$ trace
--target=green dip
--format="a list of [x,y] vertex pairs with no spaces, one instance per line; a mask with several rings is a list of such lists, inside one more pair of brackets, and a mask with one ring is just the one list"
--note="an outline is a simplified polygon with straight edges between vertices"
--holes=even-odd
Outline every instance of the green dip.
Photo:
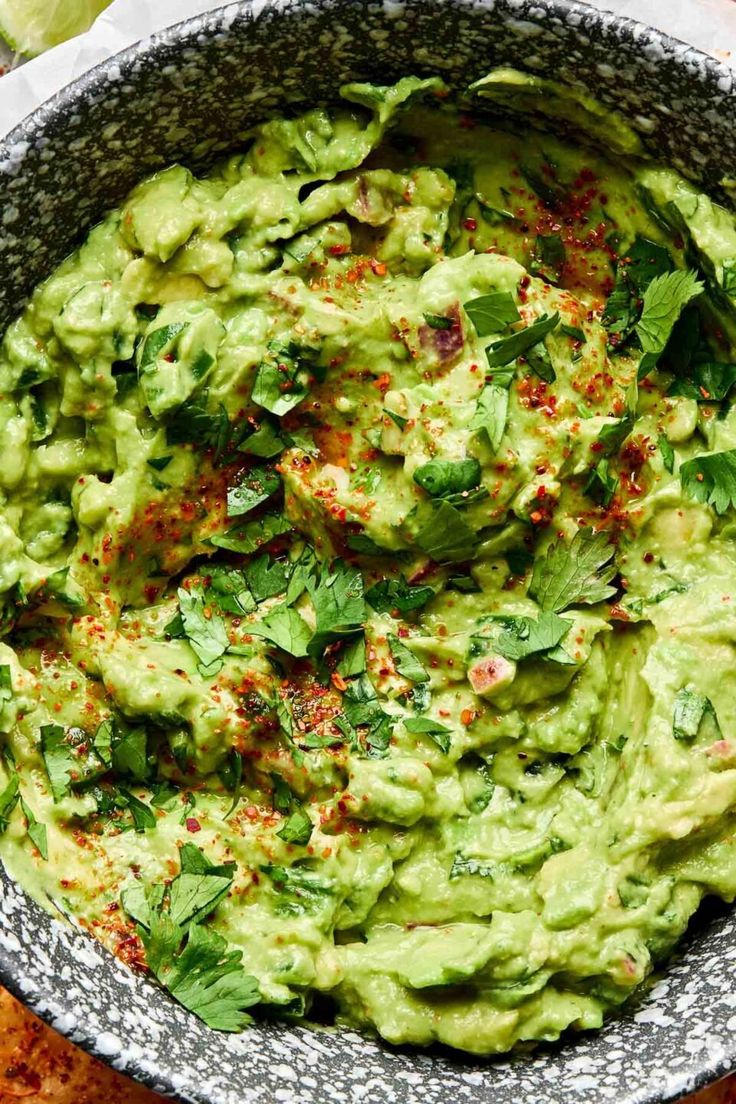
[[[675,945],[704,894],[736,894],[736,418],[729,397],[736,378],[736,232],[731,216],[672,171],[651,164],[627,125],[576,93],[504,69],[472,88],[464,115],[449,106],[441,81],[407,78],[392,88],[348,85],[344,106],[258,126],[248,147],[199,178],[177,165],[144,181],[43,284],[5,335],[0,356],[0,586],[3,641],[0,647],[0,853],[10,872],[39,899],[77,920],[125,960],[153,975],[214,1029],[238,1030],[255,1014],[307,1016],[317,993],[320,1016],[375,1030],[392,1043],[441,1043],[482,1054],[600,1024]],[[569,142],[532,128],[548,115]]]

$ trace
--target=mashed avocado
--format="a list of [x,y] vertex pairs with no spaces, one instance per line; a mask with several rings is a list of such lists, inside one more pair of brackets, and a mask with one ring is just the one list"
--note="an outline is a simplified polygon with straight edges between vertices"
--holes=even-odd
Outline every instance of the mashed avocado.
[[[600,1024],[675,945],[704,894],[736,894],[736,415],[729,399],[736,380],[736,229],[730,215],[675,173],[646,161],[636,135],[593,102],[535,78],[500,70],[471,89],[465,111],[453,109],[439,80],[345,86],[343,107],[264,123],[245,148],[200,178],[176,165],[143,182],[48,279],[5,335],[0,354],[0,732],[0,853],[10,872],[40,899],[68,914],[216,1029],[239,1030],[248,1012],[308,1017],[316,993],[340,1021],[375,1029],[391,1043],[441,1043],[482,1054]],[[565,141],[533,128],[528,115],[563,128]]]

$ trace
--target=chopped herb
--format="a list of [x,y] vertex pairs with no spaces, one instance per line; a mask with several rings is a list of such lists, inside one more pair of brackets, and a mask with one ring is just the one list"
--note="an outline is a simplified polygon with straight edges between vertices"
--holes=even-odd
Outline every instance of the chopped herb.
[[408,583],[404,576],[400,575],[397,579],[383,579],[365,592],[365,600],[379,613],[391,613],[395,610],[400,614],[407,614],[422,608],[436,595],[432,587],[425,585],[414,586]]
[[[372,683],[365,673],[350,682],[343,696],[344,719],[347,723],[347,735],[352,736],[356,730],[363,729],[365,748],[369,757],[380,758],[387,754],[395,719],[385,712],[381,706],[378,696]],[[343,730],[338,717],[335,722]]]
[[404,726],[409,733],[427,735],[435,742],[444,754],[449,754],[452,740],[452,731],[445,725],[430,718],[422,716],[403,718]]
[[255,376],[251,398],[253,402],[278,416],[282,416],[299,404],[308,394],[314,370],[298,347],[292,343],[288,346],[271,346],[268,359],[261,362]]
[[38,850],[44,860],[48,862],[48,849],[47,826],[37,821],[32,811],[23,798],[21,798],[20,803],[23,814],[27,821],[27,833],[29,837]]
[[720,402],[726,397],[736,382],[736,364],[708,361],[689,366],[689,378],[676,378],[669,389],[668,394],[688,397],[698,402]]
[[693,498],[701,502],[711,504],[718,514],[723,514],[730,508],[736,505],[736,449],[717,453],[713,453],[696,457],[681,464],[679,474],[683,490]]
[[550,316],[544,314],[532,324],[521,330],[493,344],[486,350],[489,366],[492,368],[505,366],[532,349],[556,328],[560,320],[559,311]]
[[484,387],[477,401],[475,413],[468,427],[472,430],[485,432],[491,448],[494,453],[498,451],[505,431],[509,402],[508,386],[501,386],[494,382]]
[[679,690],[675,698],[673,717],[673,734],[676,739],[687,742],[693,741],[701,732],[701,728],[709,724],[711,735],[715,737],[720,735],[720,729],[714,708],[709,698],[701,694],[692,686],[688,686]]
[[226,409],[221,403],[214,415],[206,407],[206,399],[202,398],[188,401],[174,411],[166,427],[166,441],[168,445],[188,443],[214,449],[216,462],[224,454],[228,447],[231,433],[231,429]]
[[227,650],[230,642],[224,620],[207,605],[204,593],[201,587],[193,587],[189,590],[180,587],[177,592],[182,623],[188,640],[199,660],[199,671],[206,677],[216,674],[221,666],[221,658]]
[[613,499],[618,483],[618,479],[609,472],[608,462],[605,458],[600,460],[589,472],[583,491],[587,495],[600,505],[607,508]]
[[226,550],[247,554],[252,553],[275,538],[293,530],[289,521],[281,515],[275,514],[266,514],[258,519],[242,523],[230,529],[224,534],[213,536],[210,542],[215,546]]
[[229,518],[248,513],[273,495],[279,488],[281,484],[280,475],[272,468],[262,466],[239,473],[238,481],[227,489],[227,509]]
[[572,623],[568,620],[559,617],[555,612],[542,610],[536,620],[526,616],[506,616],[495,619],[504,627],[495,642],[495,650],[509,660],[518,661],[533,655],[547,652],[556,647],[568,633]]
[[4,834],[8,827],[10,818],[19,800],[19,781],[17,773],[13,772],[6,787],[0,793],[0,835]]
[[[209,581],[204,591],[204,597],[208,607],[213,605],[222,612],[240,616],[256,609],[256,597],[249,589],[243,572],[235,568],[216,564],[209,568]],[[186,635],[182,621],[180,636]],[[167,625],[169,635],[173,635]]]
[[538,169],[522,164],[520,168],[521,175],[530,188],[542,201],[546,207],[553,211],[559,207],[565,198],[563,190],[557,182],[549,181]]
[[564,323],[560,324],[560,332],[569,337],[573,340],[582,344],[586,343],[587,339],[584,331],[577,327]]
[[666,347],[674,326],[684,307],[704,290],[704,286],[698,279],[696,272],[678,270],[673,272],[657,276],[649,283],[644,293],[642,311],[635,328],[644,353],[638,371],[638,378],[641,379],[654,369]]
[[172,454],[157,458],[152,458],[147,460],[147,465],[157,471],[162,471],[169,465],[173,458]]
[[289,575],[286,563],[273,559],[265,553],[249,563],[244,569],[244,574],[249,590],[256,602],[260,602],[283,593],[286,589],[289,579]]
[[664,434],[660,434],[658,438],[658,446],[665,469],[671,474],[674,469],[675,452],[672,446]]
[[71,792],[72,786],[84,785],[100,776],[105,770],[104,764],[92,746],[92,739],[80,728],[72,727],[67,729],[57,724],[47,724],[41,726],[40,732],[42,753],[54,801],[59,802]]
[[313,828],[312,821],[301,805],[295,802],[295,807],[284,824],[276,834],[280,838],[288,843],[303,846],[309,843]]
[[424,313],[423,317],[427,325],[434,329],[443,330],[451,329],[454,323],[454,318],[430,313]]
[[270,459],[279,454],[290,444],[291,440],[288,435],[283,435],[280,427],[268,419],[264,419],[257,428],[239,443],[238,450],[265,459]]
[[531,273],[551,283],[559,283],[566,260],[566,251],[565,246],[559,234],[543,235],[537,234],[535,247],[529,268]]
[[445,501],[441,500],[434,504],[432,512],[421,525],[414,538],[418,547],[438,563],[455,562],[471,559],[479,543],[479,539],[475,531],[467,524],[459,510]]
[[429,681],[429,674],[411,650],[396,636],[388,635],[387,639],[397,672],[414,683],[420,683]]
[[545,555],[536,557],[531,581],[529,587],[529,595],[535,599],[542,610],[558,613],[573,605],[582,604],[594,604],[604,601],[613,596],[616,589],[608,585],[616,572],[616,565],[612,561],[614,551],[605,532],[594,533],[590,528],[579,529],[568,546],[561,538],[549,545]]
[[478,297],[463,304],[463,308],[472,322],[477,334],[481,337],[500,332],[506,329],[508,325],[519,321],[520,317],[513,296],[508,292],[495,292]]
[[336,670],[344,678],[349,678],[363,673],[366,669],[366,646],[364,633],[347,640],[342,649]]
[[338,559],[329,570],[323,570],[317,582],[311,576],[306,583],[314,607],[316,618],[315,631],[308,648],[309,654],[314,657],[320,656],[328,645],[352,635],[361,630],[366,617],[362,573],[355,567],[350,566]]
[[621,418],[602,427],[598,437],[598,443],[601,447],[601,451],[604,456],[609,456],[618,451],[623,442],[630,434],[634,425],[634,416],[629,413]]
[[248,626],[248,633],[263,637],[289,654],[298,658],[306,656],[312,636],[310,628],[297,611],[285,603],[281,603],[269,611],[260,621]]

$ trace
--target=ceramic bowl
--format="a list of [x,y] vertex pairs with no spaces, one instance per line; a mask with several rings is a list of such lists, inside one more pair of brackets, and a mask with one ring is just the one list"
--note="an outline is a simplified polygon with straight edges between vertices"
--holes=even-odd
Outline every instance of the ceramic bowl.
[[[98,66],[39,108],[0,145],[0,328],[12,319],[35,284],[47,275],[95,220],[143,176],[179,158],[195,168],[234,147],[250,124],[285,109],[335,98],[340,83],[357,78],[387,83],[407,73],[440,74],[458,91],[496,64],[509,64],[573,83],[626,114],[657,155],[714,190],[723,176],[736,176],[736,99],[731,71],[687,46],[625,19],[564,0],[287,0],[270,2],[234,3],[156,35]],[[482,1061],[454,1054],[391,1048],[351,1032],[266,1022],[237,1037],[213,1033],[80,931],[51,918],[3,874],[0,878],[0,980],[54,1027],[113,1066],[169,1095],[199,1104],[555,1104],[643,1104],[670,1101],[736,1066],[736,922],[725,907],[700,914],[680,955],[666,966],[651,990],[598,1033],[568,1037],[558,1045],[499,1061]]]

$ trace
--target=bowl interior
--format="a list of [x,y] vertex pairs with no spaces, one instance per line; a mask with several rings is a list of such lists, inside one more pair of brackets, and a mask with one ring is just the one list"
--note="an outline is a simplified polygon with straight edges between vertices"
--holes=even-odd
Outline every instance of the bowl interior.
[[[458,92],[497,64],[509,64],[575,84],[628,115],[656,155],[715,190],[722,176],[736,174],[736,119],[731,71],[686,46],[625,20],[564,0],[397,0],[357,4],[352,0],[283,0],[232,4],[158,35],[96,68],[54,98],[0,144],[0,253],[4,278],[0,287],[0,327],[12,319],[32,290],[79,240],[84,231],[140,178],[175,160],[197,167],[238,144],[247,127],[269,115],[336,98],[340,83],[357,78],[388,82],[408,73],[439,74]],[[716,909],[696,924],[684,950],[647,996],[598,1034],[571,1039],[565,1045],[502,1061],[484,1062],[436,1052],[393,1050],[349,1032],[315,1031],[289,1024],[259,1024],[237,1038],[213,1033],[76,929],[53,920],[4,875],[0,875],[0,980],[63,1032],[104,1059],[164,1092],[201,1103],[388,1101],[404,1104],[457,1102],[631,1104],[670,1100],[736,1065],[734,999],[722,984],[736,958],[736,924],[727,910]]]

